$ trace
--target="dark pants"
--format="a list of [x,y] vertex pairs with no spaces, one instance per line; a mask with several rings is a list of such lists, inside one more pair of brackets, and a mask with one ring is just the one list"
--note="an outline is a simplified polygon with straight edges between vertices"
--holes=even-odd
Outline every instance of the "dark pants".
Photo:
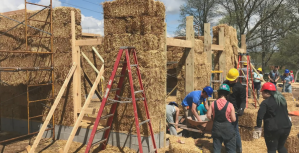
[[278,152],[279,153],[287,153],[287,151],[285,147],[284,146],[287,139],[289,135],[291,128],[286,128],[288,129],[280,129],[276,131],[268,132],[270,131],[265,131],[264,135],[267,148],[268,152],[269,153],[276,153],[276,149]]
[[261,82],[254,82],[254,89],[256,93],[257,97],[258,100],[260,95]]
[[220,138],[216,137],[218,138],[213,138],[213,149],[214,151],[212,152],[217,153],[221,153],[222,144],[224,141],[224,145],[226,149],[226,151],[228,153],[236,153],[236,137],[233,137],[229,140],[224,140],[223,138],[219,137]]
[[237,153],[241,153],[242,151],[242,146],[241,139],[239,131],[238,120],[238,116],[236,113],[236,121],[232,123],[236,132],[236,149]]

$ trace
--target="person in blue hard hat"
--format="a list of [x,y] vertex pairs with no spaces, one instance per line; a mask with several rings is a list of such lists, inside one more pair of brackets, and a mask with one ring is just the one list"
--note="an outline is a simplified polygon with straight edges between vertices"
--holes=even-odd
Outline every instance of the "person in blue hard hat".
[[285,71],[285,73],[281,76],[282,84],[283,82],[283,87],[282,92],[285,92],[292,93],[292,89],[291,84],[293,80],[293,78],[290,74],[290,72],[287,68]]
[[184,99],[181,104],[182,104],[184,110],[184,114],[185,118],[190,117],[191,117],[192,120],[199,121],[201,122],[202,120],[197,112],[197,107],[202,103],[204,103],[206,109],[208,110],[209,106],[208,105],[208,101],[207,103],[206,98],[211,97],[213,93],[213,88],[209,86],[206,86],[202,91],[200,90],[193,91],[188,94]]
[[[170,103],[166,105],[166,120],[168,124],[169,130],[171,135],[173,135],[177,136],[178,125],[177,127],[177,125],[179,121],[179,111],[178,104],[174,102],[170,102]],[[176,125],[176,126],[172,124],[169,123],[175,123]]]

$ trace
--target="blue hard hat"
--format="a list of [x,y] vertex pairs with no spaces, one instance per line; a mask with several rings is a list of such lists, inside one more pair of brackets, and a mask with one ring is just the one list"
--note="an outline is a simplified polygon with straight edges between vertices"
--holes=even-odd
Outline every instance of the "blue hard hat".
[[171,102],[167,105],[174,105],[178,107],[178,104],[175,102]]
[[289,73],[291,72],[287,69],[286,68],[285,73]]
[[205,87],[203,90],[206,92],[209,97],[211,97],[213,93],[213,88],[209,86]]

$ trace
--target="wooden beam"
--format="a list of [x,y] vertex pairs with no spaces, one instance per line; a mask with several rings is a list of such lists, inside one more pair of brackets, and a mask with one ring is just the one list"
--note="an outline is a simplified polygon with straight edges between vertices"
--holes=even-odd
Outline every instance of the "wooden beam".
[[101,55],[100,55],[96,49],[97,48],[92,47],[93,50],[98,57],[99,57],[103,64],[104,64],[104,60]]
[[77,113],[78,107],[81,107],[81,70],[79,69],[80,67],[80,51],[79,53],[80,48],[74,44],[76,44],[75,21],[75,12],[73,11],[71,11],[71,23],[72,41],[72,62],[77,64],[77,68],[74,74],[73,79],[73,86],[72,90],[73,94],[73,103],[74,111],[73,118],[76,123],[78,111]]
[[166,42],[168,43],[165,43],[169,46],[183,47],[187,48],[191,48],[192,46],[192,42],[189,40],[184,40],[172,38],[166,38]]
[[187,48],[185,49],[186,53],[186,60],[185,65],[186,69],[185,86],[185,91],[186,95],[193,91],[194,91],[194,50],[195,42],[194,35],[193,20],[193,16],[188,16],[186,19],[186,39],[187,41],[191,41],[191,48]]
[[103,37],[99,34],[87,33],[82,33],[82,36],[85,37]]
[[223,51],[224,49],[224,45],[218,45],[212,44],[211,46],[211,50],[219,51]]
[[[227,71],[226,67],[227,69],[226,65],[227,67],[226,62],[226,52],[224,51],[220,53],[219,62],[219,70],[222,71],[223,71],[222,76],[221,80],[222,78],[222,80],[226,80],[225,77],[227,75]],[[219,46],[225,46],[225,40],[224,31],[224,27],[221,27],[219,30],[219,36],[218,34],[219,39],[218,37],[219,41]]]
[[69,150],[71,144],[74,138],[80,124],[85,114],[85,112],[89,105],[91,100],[98,85],[104,72],[104,66],[103,64],[100,70],[100,73],[98,73],[97,77],[88,95],[87,99],[86,99],[82,109],[78,118],[76,121],[76,122],[68,139],[66,144],[64,148],[64,152],[67,153]]
[[97,45],[101,45],[102,43],[103,38],[99,38],[95,39],[90,39],[80,40],[76,40],[76,46],[90,46]]
[[244,49],[244,53],[248,52],[247,51],[246,47],[247,49],[246,40],[246,35],[241,35],[241,48]]
[[239,48],[238,52],[241,53],[245,53],[245,50],[240,48]]
[[210,33],[210,23],[204,23],[204,52],[206,52],[207,56],[207,62],[211,64],[212,67],[212,50],[211,46],[212,42],[210,41],[212,41]]
[[[98,75],[99,72],[97,68],[96,68],[88,58],[82,51],[81,53],[82,55],[89,64],[94,70]],[[103,81],[104,79],[104,77],[102,76]]]
[[[75,70],[76,70],[77,64],[75,63],[74,62],[62,86],[51,108],[40,130],[32,146],[30,150],[30,153],[34,153],[47,127],[51,119],[53,114],[54,114],[55,110],[57,107],[64,92],[67,87],[70,80],[73,75]],[[53,126],[55,126],[54,124]]]

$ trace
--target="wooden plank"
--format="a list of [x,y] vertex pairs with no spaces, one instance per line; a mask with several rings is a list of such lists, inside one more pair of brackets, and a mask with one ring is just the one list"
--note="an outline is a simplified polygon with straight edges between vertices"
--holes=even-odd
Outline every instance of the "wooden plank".
[[99,34],[87,33],[82,33],[82,36],[85,37],[103,37]]
[[222,45],[218,45],[212,44],[211,46],[211,50],[219,51],[223,51],[224,50],[224,46]]
[[[222,80],[226,80],[225,77],[227,73],[226,66],[227,66],[226,63],[226,52],[224,51],[220,53],[219,62],[219,70],[222,71],[223,71],[222,76],[221,80],[222,78]],[[224,27],[221,27],[219,30],[219,45],[221,46],[225,46],[225,40],[224,31]]]
[[[73,78],[73,86],[72,90],[74,113],[73,115],[74,123],[77,119],[77,113],[78,105],[79,101],[81,104],[80,98],[81,100],[81,91],[79,94],[77,88],[81,87],[81,84],[77,84],[79,83],[78,79],[81,80],[81,75],[79,75],[80,71],[80,68],[79,71],[75,71]],[[78,62],[78,49],[75,45],[76,41],[75,26],[75,12],[73,11],[71,11],[71,23],[72,41],[72,62],[78,64],[77,67],[78,68],[80,67],[80,63],[76,63]]]
[[[75,70],[76,70],[77,64],[75,63],[74,62],[62,86],[51,108],[40,130],[30,150],[30,153],[34,153],[47,127],[57,107],[64,92],[67,87],[70,80],[73,75]],[[53,126],[55,126],[54,124]]]
[[[97,68],[96,68],[88,58],[82,51],[81,53],[82,55],[86,60],[89,64],[94,70],[98,75],[99,72]],[[102,76],[103,81],[104,79],[104,77]]]
[[241,47],[244,51],[245,54],[247,51],[246,47],[247,49],[246,40],[246,35],[241,35]]
[[211,64],[212,64],[212,49],[211,47],[212,41],[210,33],[210,23],[204,23],[204,51],[206,52],[207,56],[207,62]]
[[238,52],[241,53],[245,53],[245,50],[240,48],[239,48]]
[[[93,108],[86,108],[85,113],[86,114],[91,115],[95,115],[99,109]],[[78,108],[78,111],[81,112],[82,110],[82,108]]]
[[104,60],[101,55],[100,55],[96,49],[97,48],[92,47],[93,50],[98,57],[99,57],[103,64],[104,64]]
[[97,77],[88,95],[87,99],[86,99],[82,109],[78,118],[76,121],[76,122],[70,135],[64,148],[64,152],[67,153],[69,150],[71,144],[77,131],[80,124],[85,114],[86,110],[88,107],[92,98],[97,87],[99,83],[104,72],[104,66],[103,64],[100,70],[100,73],[98,73]]
[[186,57],[187,55],[185,65],[186,69],[185,86],[185,91],[186,95],[193,91],[194,91],[194,51],[195,41],[194,37],[193,20],[193,16],[188,16],[186,19],[186,40],[191,41],[192,46],[190,47],[192,48],[187,48],[185,49],[186,55],[185,53]]
[[97,45],[101,45],[102,43],[103,38],[99,38],[95,39],[90,39],[80,40],[76,40],[76,46],[88,46]]
[[184,40],[172,38],[166,38],[166,44],[169,46],[183,47],[187,48],[191,48],[192,46],[192,42],[189,40]]

